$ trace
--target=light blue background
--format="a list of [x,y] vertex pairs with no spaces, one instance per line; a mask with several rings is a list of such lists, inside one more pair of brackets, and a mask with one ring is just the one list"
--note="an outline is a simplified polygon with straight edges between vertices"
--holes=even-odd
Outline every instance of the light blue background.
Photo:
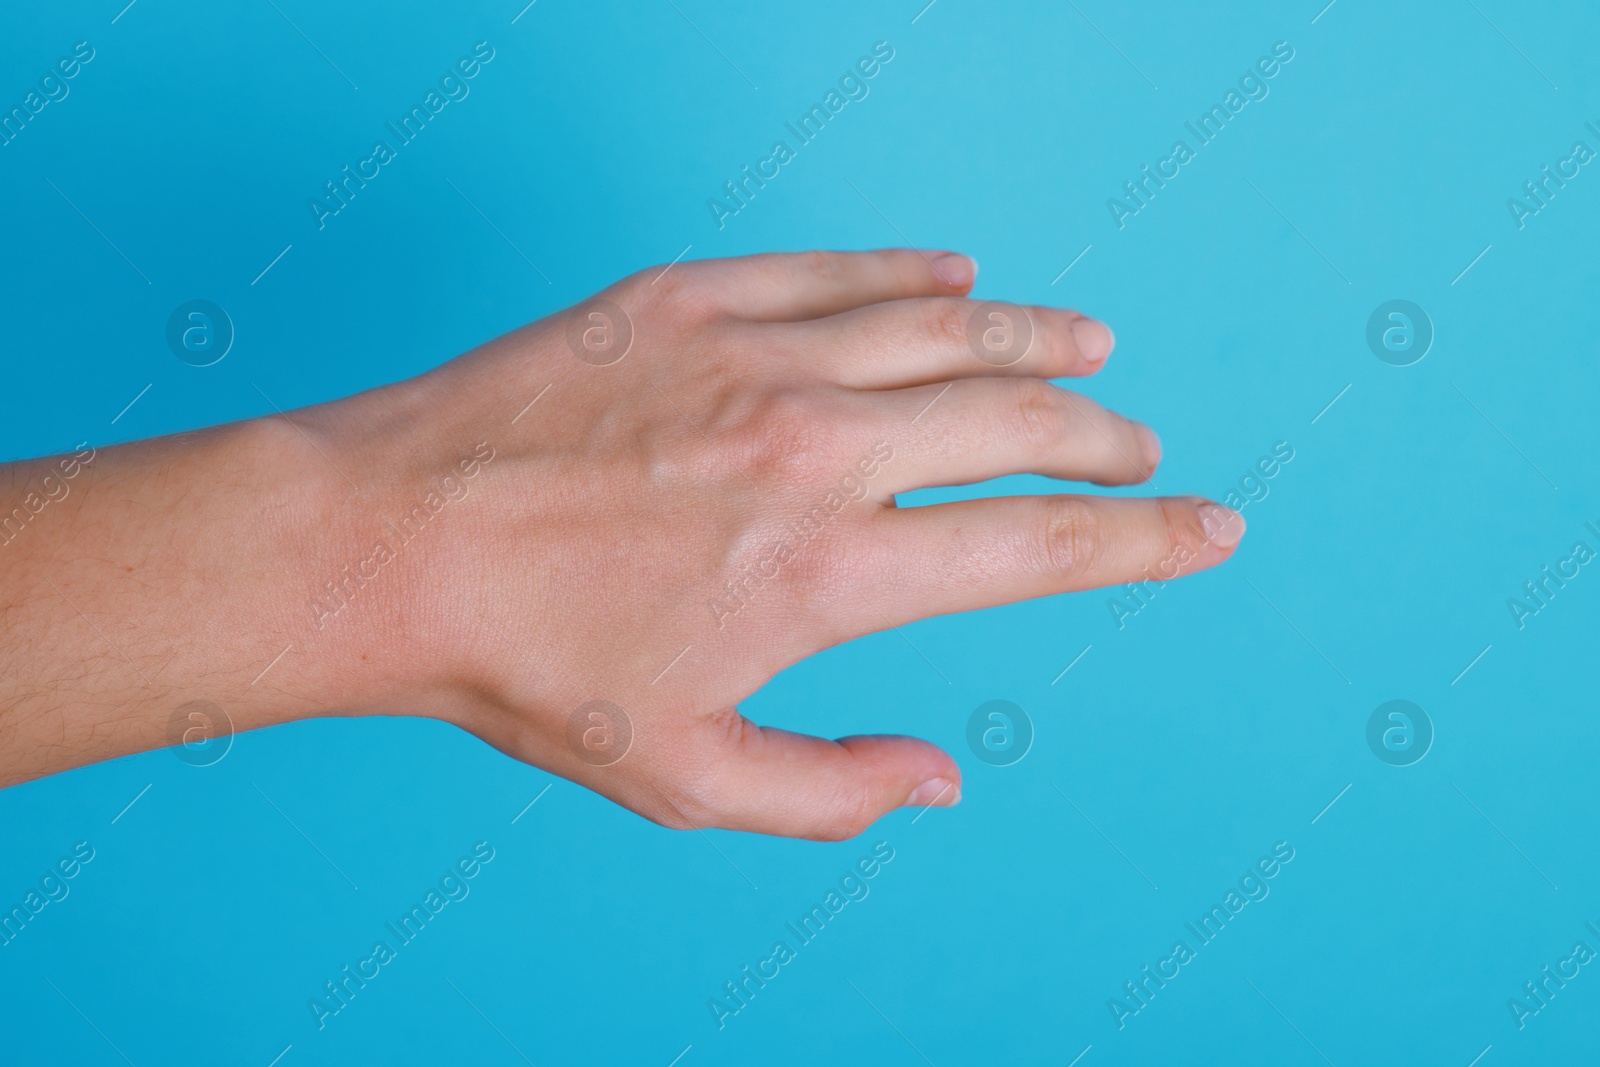
[[[1505,1002],[1600,922],[1594,651],[1600,582],[1587,568],[1519,632],[1505,603],[1600,518],[1594,434],[1598,172],[1589,166],[1519,231],[1505,202],[1600,120],[1593,51],[1600,15],[1580,4],[1499,0],[1189,4],[836,2],[776,7],[683,0],[609,4],[491,2],[316,5],[305,1],[80,1],[0,12],[0,103],[8,110],[79,39],[97,56],[0,156],[5,383],[0,452],[11,458],[178,431],[317,402],[411,375],[651,263],[779,249],[914,244],[975,254],[980,297],[1074,305],[1115,325],[1118,353],[1086,392],[1159,428],[1167,451],[1159,488],[1221,496],[1280,440],[1294,446],[1231,564],[1169,587],[1119,631],[1101,593],[1052,598],[866,638],[791,668],[745,706],[755,720],[825,734],[909,731],[947,746],[967,775],[958,809],[892,814],[860,840],[835,845],[664,830],[442,725],[403,720],[321,721],[242,736],[221,764],[194,769],[160,750],[0,792],[0,903],[9,909],[77,840],[98,855],[0,957],[7,1061],[97,1064],[523,1063],[552,1064],[920,1063],[1119,1064],[1178,1062],[1541,1064],[1593,1051],[1600,971],[1588,966],[1520,1032]],[[470,890],[319,1033],[306,1003],[479,839],[498,850]],[[880,839],[897,850],[870,890],[720,1032],[706,1004]],[[482,39],[496,59],[321,233],[305,202]],[[895,60],[721,232],[705,202],[881,39]],[[1123,231],[1105,202],[1281,39],[1296,57]],[[1296,856],[1220,937],[1119,1031],[1106,1004],[1279,840]],[[195,297],[226,307],[239,336],[223,362],[200,370],[173,359],[162,338],[170,310]],[[1021,763],[994,769],[966,749],[968,713],[995,697],[1027,708],[1038,737]],[[1392,297],[1422,304],[1438,334],[1423,362],[1394,369],[1366,348],[1367,315]],[[1420,703],[1438,732],[1425,760],[1395,769],[1367,749],[1367,716],[1393,697]],[[1049,483],[1024,477],[978,491],[1036,491]]]

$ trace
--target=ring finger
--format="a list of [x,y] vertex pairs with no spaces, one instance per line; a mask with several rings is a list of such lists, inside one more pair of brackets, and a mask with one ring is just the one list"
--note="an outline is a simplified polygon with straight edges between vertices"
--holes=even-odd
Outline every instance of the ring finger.
[[977,378],[909,389],[854,394],[864,406],[862,416],[894,451],[874,489],[883,496],[925,487],[969,484],[1011,474],[1030,473],[1103,485],[1128,485],[1148,480],[1162,455],[1159,440],[1150,428],[1108,410],[1089,399],[1037,378]]
[[1106,325],[1069,310],[942,297],[894,300],[823,318],[780,326],[793,339],[792,346],[833,381],[860,389],[884,389],[994,375],[1046,378],[1093,375],[1106,362],[1115,341]]

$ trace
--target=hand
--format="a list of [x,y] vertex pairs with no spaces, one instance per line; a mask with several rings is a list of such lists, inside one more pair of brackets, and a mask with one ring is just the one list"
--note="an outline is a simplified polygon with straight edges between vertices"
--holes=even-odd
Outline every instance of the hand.
[[[1244,529],[1236,513],[1197,498],[1131,499],[1072,495],[987,499],[899,510],[894,494],[1027,472],[1114,486],[1148,479],[1161,453],[1154,433],[1046,380],[1096,372],[1113,347],[1107,327],[1068,311],[1012,308],[1013,326],[1034,334],[1021,360],[980,359],[968,339],[974,264],[960,255],[896,251],[761,256],[679,264],[628,278],[581,305],[516,331],[412,381],[184,442],[175,439],[101,452],[82,510],[104,497],[134,518],[113,538],[91,536],[76,554],[156,561],[142,598],[102,589],[136,581],[112,572],[81,580],[58,553],[52,568],[64,597],[92,603],[107,636],[153,629],[168,635],[165,661],[149,655],[148,704],[169,709],[183,696],[214,699],[244,728],[312,714],[401,713],[436,716],[670,827],[715,826],[821,839],[850,837],[896,806],[956,803],[961,772],[939,748],[911,737],[863,736],[831,741],[753,725],[735,707],[780,669],[828,646],[919,618],[1207,567],[1227,558]],[[250,633],[232,671],[202,670],[195,629]],[[225,489],[200,498],[198,480],[220,464],[232,472]],[[241,684],[285,643],[292,649],[259,683]],[[84,630],[67,606],[49,596],[53,624]],[[71,712],[40,707],[31,735]],[[156,714],[122,748],[151,743]],[[161,646],[146,633],[127,646]]]

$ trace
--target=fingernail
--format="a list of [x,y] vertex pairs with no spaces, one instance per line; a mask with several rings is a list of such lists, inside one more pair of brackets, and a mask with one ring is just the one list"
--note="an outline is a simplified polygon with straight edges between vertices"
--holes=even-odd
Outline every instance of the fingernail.
[[1114,345],[1114,337],[1110,329],[1105,324],[1091,318],[1078,318],[1072,324],[1071,328],[1075,342],[1081,356],[1086,363],[1093,365],[1101,363],[1109,356]]
[[1146,474],[1154,472],[1162,457],[1162,447],[1158,435],[1149,427],[1142,424],[1136,424],[1142,447]]
[[1202,529],[1208,541],[1215,546],[1222,549],[1231,549],[1239,543],[1245,533],[1246,525],[1241,513],[1222,505],[1208,502],[1200,507],[1202,522]]
[[944,283],[954,288],[966,288],[973,284],[977,275],[977,265],[975,260],[960,253],[946,252],[935,256],[931,261],[935,273]]
[[961,798],[960,788],[944,777],[935,777],[924,782],[913,791],[904,806],[919,806],[924,807],[936,805],[948,807],[958,803]]

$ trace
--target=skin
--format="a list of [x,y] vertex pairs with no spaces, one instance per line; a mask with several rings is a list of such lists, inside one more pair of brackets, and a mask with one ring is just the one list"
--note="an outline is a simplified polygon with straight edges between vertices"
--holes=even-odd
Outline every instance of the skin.
[[1016,497],[897,509],[893,494],[1026,472],[1111,486],[1147,480],[1161,455],[1154,433],[1048,381],[1097,372],[1114,344],[1106,326],[1067,310],[1027,308],[1035,335],[1025,357],[1008,367],[978,358],[967,338],[975,264],[958,254],[889,251],[761,256],[680,264],[627,278],[585,303],[510,333],[417,378],[309,409],[97,451],[65,478],[69,456],[11,464],[0,475],[15,500],[47,501],[0,550],[0,786],[183,740],[327,715],[422,715],[450,721],[516,758],[578,782],[667,827],[720,827],[826,840],[849,838],[900,805],[950,805],[960,800],[960,768],[941,749],[913,737],[857,736],[832,741],[754,725],[736,707],[779,670],[830,645],[921,618],[1209,567],[1229,556],[1245,528],[1235,512],[1199,498]]

